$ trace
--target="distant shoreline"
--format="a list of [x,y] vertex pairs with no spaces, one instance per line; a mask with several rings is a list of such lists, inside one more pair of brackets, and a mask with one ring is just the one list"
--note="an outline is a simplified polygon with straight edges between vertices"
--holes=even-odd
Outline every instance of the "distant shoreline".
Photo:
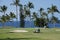
[[[14,21],[12,22],[7,22],[6,21],[5,26],[10,26],[19,28],[20,26],[20,22],[18,21]],[[25,28],[34,28],[35,26],[33,21],[25,21]],[[48,24],[49,28],[53,28],[54,25],[51,23]],[[60,28],[60,23],[57,23],[55,24],[56,28]],[[3,25],[0,21],[0,27],[4,26]],[[31,26],[30,24],[31,22]],[[18,23],[18,24],[17,25],[17,23]]]

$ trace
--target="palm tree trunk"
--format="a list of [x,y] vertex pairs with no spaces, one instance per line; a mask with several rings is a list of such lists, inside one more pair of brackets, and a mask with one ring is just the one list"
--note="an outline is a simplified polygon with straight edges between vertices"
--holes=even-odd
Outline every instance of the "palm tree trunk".
[[49,20],[48,17],[48,13],[47,16],[46,27],[48,27]]
[[54,29],[55,27],[55,22],[54,24]]
[[[5,28],[5,22],[3,22],[3,28]],[[5,10],[4,13],[5,17],[6,15],[5,14]]]
[[5,16],[5,11],[4,14]]
[[[17,25],[18,23],[18,6],[16,4],[16,17]],[[17,28],[18,25],[15,27]]]
[[5,25],[3,22],[3,27],[4,29]]
[[18,21],[18,8],[16,4],[16,21]]
[[[30,13],[30,26],[32,27],[31,22],[32,22],[32,19],[31,19],[31,13]],[[30,11],[31,12],[31,11]]]
[[31,17],[31,13],[30,15],[30,25],[32,28],[31,23],[31,19],[32,21]]
[[40,13],[40,17],[42,17],[41,11]]
[[[55,23],[53,21],[54,29],[55,27]],[[52,12],[52,19],[54,15]]]
[[54,16],[53,12],[52,14],[52,18]]

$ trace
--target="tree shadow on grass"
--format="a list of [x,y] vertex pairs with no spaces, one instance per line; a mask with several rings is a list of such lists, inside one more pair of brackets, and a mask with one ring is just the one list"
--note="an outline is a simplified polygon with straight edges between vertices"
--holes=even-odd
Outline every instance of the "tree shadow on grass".
[[35,38],[7,38],[3,39],[0,39],[1,40],[26,40],[37,39]]

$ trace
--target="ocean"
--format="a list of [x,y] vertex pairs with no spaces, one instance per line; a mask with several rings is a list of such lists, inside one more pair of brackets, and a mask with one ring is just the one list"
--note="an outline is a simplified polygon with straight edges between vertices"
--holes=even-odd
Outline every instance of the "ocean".
[[[10,26],[20,28],[20,22],[18,21],[14,21],[12,22],[5,22],[5,24],[3,25],[7,26],[12,27]],[[25,28],[34,28],[35,26],[33,21],[25,21]],[[50,23],[48,23],[48,27],[51,28],[53,28],[54,26],[54,24]],[[60,28],[60,23],[55,23],[55,27],[59,28]],[[0,22],[0,27],[4,26],[2,25],[4,24]]]

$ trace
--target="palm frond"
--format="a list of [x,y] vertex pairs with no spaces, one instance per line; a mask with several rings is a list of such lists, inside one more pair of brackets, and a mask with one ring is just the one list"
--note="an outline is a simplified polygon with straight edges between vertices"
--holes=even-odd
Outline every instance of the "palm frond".
[[28,5],[29,8],[34,8],[34,6],[32,2],[29,2]]
[[42,16],[43,15],[47,16],[47,13],[46,12],[42,12]]
[[12,1],[14,2],[9,5],[19,5],[20,0],[19,2],[19,0],[14,0],[16,1]]

